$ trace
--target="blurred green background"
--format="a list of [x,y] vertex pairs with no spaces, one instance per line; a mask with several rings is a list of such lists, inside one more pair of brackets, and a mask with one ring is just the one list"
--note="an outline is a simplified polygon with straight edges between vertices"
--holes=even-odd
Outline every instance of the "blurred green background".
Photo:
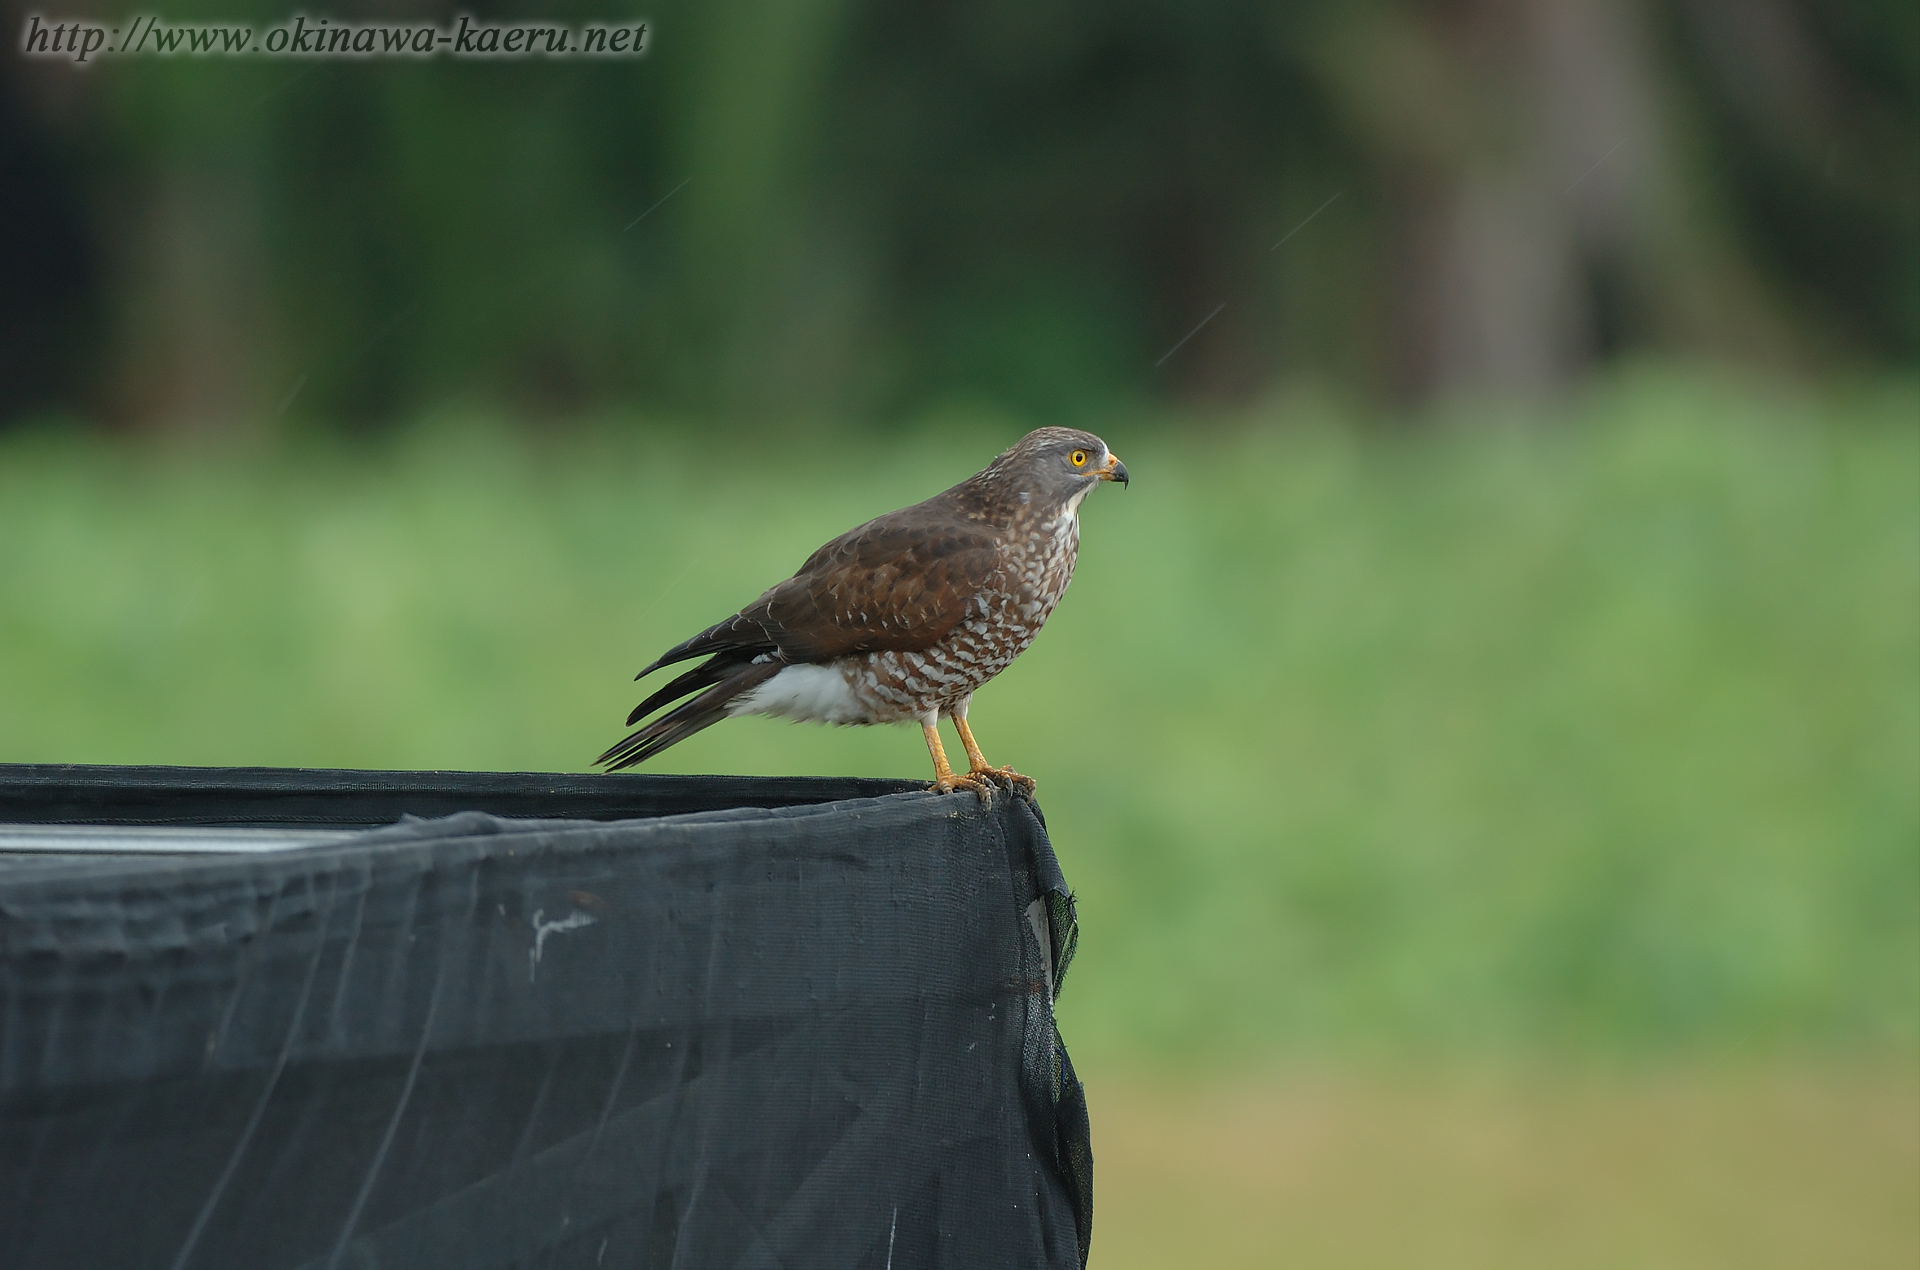
[[[1038,423],[1089,425],[1126,457],[1135,483],[1090,499],[1078,580],[1036,647],[979,696],[973,718],[989,756],[1034,775],[1084,922],[1061,1022],[1091,1088],[1101,1199],[1094,1265],[1911,1266],[1920,1255],[1920,13],[1908,5],[1781,0],[1469,0],[1264,6],[1221,2],[1173,6],[659,4],[650,55],[632,62],[0,61],[0,761],[577,769],[619,735],[639,665],[788,573],[819,540],[951,484]],[[825,730],[743,719],[673,749],[655,770],[926,775],[912,730]],[[482,16],[587,21],[629,14],[537,0]],[[437,0],[329,10],[337,17],[444,20]],[[262,0],[169,19],[276,21]]]

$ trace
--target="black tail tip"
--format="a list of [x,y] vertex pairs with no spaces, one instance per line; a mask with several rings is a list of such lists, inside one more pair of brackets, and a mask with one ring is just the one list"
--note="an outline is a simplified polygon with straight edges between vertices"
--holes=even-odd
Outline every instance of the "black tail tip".
[[619,770],[639,760],[630,756],[631,752],[639,747],[633,743],[637,740],[636,736],[625,738],[611,747],[593,760],[593,766],[604,767],[610,772]]

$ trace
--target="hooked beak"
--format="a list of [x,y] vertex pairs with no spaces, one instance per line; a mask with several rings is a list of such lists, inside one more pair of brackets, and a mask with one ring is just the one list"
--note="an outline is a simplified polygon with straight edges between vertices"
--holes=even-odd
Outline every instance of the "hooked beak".
[[1099,479],[1118,482],[1125,487],[1130,483],[1126,467],[1115,455],[1109,453],[1108,463],[1097,472]]

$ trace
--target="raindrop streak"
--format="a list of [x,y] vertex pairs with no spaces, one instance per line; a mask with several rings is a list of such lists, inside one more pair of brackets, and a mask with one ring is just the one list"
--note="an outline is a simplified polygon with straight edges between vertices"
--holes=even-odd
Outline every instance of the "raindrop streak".
[[1344,191],[1337,192],[1324,202],[1284,236],[1269,248],[1270,252],[1274,251],[1302,230],[1314,219],[1341,197]]
[[1563,193],[1569,194],[1580,184],[1618,151],[1625,144],[1625,138],[1618,142],[1569,185]]
[[257,108],[272,98],[319,69],[323,63],[317,62],[296,74],[254,100],[251,104],[251,108]]
[[687,178],[637,217],[626,225],[621,232],[625,233],[634,227],[690,183],[691,178]]
[[1154,365],[1155,370],[1159,368],[1202,329],[1225,309],[1226,303],[1222,302],[1185,336],[1164,354]]
[[308,378],[308,374],[301,374],[284,398],[275,414],[276,418],[284,416],[287,410],[298,395]]

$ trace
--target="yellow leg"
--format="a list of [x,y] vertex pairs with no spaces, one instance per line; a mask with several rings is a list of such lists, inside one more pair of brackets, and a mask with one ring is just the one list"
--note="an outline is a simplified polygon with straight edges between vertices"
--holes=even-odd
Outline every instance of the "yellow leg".
[[1030,791],[1035,785],[1030,778],[1021,775],[1009,767],[993,768],[988,762],[976,742],[965,718],[955,715],[953,721],[969,757],[970,767],[969,775],[973,777],[1003,781],[1010,786],[1021,785]]
[[972,774],[956,775],[951,769],[935,725],[923,725],[923,732],[935,769],[936,779],[934,784],[935,792],[946,793],[959,788],[971,789],[984,796],[991,788],[984,782],[974,778]]

